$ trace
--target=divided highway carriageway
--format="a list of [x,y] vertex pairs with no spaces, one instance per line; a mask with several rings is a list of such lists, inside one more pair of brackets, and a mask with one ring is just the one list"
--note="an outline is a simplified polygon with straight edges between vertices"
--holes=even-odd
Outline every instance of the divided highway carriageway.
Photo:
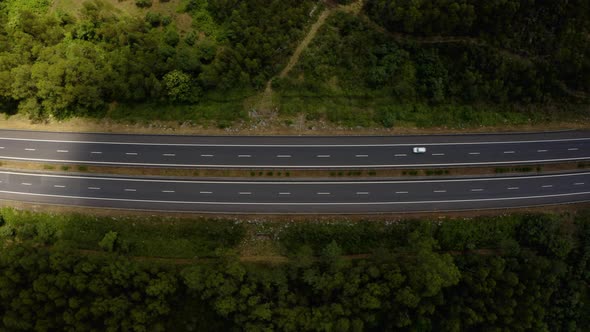
[[[355,168],[438,167],[502,165],[575,161],[590,159],[590,131],[568,131],[548,133],[510,134],[497,134],[363,137],[359,136],[333,137],[269,137],[140,135],[60,133],[0,130],[0,159],[46,163],[67,163],[112,166],[212,168],[332,168],[336,169]],[[415,154],[411,151],[415,147],[426,147],[426,153]]]
[[48,174],[0,171],[0,199],[39,203],[125,209],[193,212],[232,213],[373,213],[462,210],[517,207],[590,201],[590,172],[563,174],[505,177],[410,180],[358,181],[221,181],[185,180]]

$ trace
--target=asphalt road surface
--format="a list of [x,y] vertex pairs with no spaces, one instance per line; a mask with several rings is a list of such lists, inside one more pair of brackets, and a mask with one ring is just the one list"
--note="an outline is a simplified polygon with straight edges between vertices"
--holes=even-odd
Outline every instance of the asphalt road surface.
[[590,201],[590,172],[529,176],[379,181],[212,181],[65,175],[0,171],[0,199],[51,204],[126,209],[215,213],[375,213],[398,212],[449,211],[532,206]]
[[[52,163],[71,163],[112,166],[233,168],[376,168],[477,166],[576,161],[590,159],[590,131],[570,131],[547,133],[408,136],[389,136],[303,137],[269,136],[265,137],[142,135],[63,133],[0,130],[0,159]],[[426,153],[413,154],[412,147],[426,147]]]

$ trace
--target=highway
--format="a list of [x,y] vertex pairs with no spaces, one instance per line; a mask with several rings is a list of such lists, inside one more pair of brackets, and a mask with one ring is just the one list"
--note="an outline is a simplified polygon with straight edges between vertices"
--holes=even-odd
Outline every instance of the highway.
[[367,181],[238,181],[188,180],[138,177],[134,178],[109,176],[69,175],[0,171],[0,199],[25,202],[105,208],[210,213],[372,213],[476,210],[584,202],[590,200],[590,172],[561,174],[502,177]]
[[[377,168],[482,166],[575,161],[590,159],[590,131],[568,131],[548,133],[407,136],[290,137],[286,136],[267,137],[143,135],[102,134],[92,133],[64,133],[0,130],[0,159],[49,163],[70,163],[112,166],[218,168]],[[427,147],[426,153],[414,154],[411,149],[417,146]]]

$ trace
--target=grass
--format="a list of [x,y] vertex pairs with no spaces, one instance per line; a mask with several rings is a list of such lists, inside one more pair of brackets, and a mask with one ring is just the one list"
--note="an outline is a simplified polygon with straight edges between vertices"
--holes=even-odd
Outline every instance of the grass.
[[39,213],[3,208],[0,212],[5,224],[0,227],[0,239],[9,240],[32,240],[53,245],[65,245],[76,249],[87,250],[100,250],[99,243],[107,232],[113,231],[118,234],[119,247],[123,249],[124,253],[134,256],[164,257],[175,258],[188,258],[213,256],[216,249],[222,247],[234,247],[238,245],[244,236],[244,229],[242,225],[232,220],[222,220],[202,218],[198,219],[185,219],[154,217],[143,218],[139,217],[102,217],[78,214],[57,214]]
[[249,93],[248,91],[237,91],[235,92],[229,92],[225,98],[217,95],[210,95],[208,99],[204,99],[200,104],[192,105],[147,104],[118,104],[113,106],[105,115],[105,117],[122,122],[131,123],[146,124],[155,121],[162,121],[184,123],[188,123],[192,125],[217,126],[219,129],[231,126],[235,121],[246,118],[246,113],[242,105],[245,95]]
[[414,127],[423,128],[444,127],[456,129],[463,129],[487,127],[540,125],[550,123],[558,123],[565,118],[572,119],[587,119],[587,105],[563,105],[562,109],[556,110],[554,106],[549,107],[542,105],[505,105],[495,104],[461,105],[450,104],[442,105],[431,105],[420,103],[403,102],[395,98],[373,91],[359,92],[354,95],[331,94],[325,91],[321,94],[309,93],[305,90],[290,89],[285,91],[278,92],[279,108],[280,114],[285,117],[292,116],[303,113],[308,121],[323,120],[353,128],[358,127]]
[[[333,240],[339,245],[345,255],[361,255],[393,250],[405,250],[415,245],[414,240],[417,234],[430,235],[436,240],[435,249],[443,251],[449,251],[482,249],[503,250],[510,247],[510,240],[514,239],[521,223],[531,217],[544,220],[563,219],[565,223],[577,215],[570,210],[550,213],[544,212],[530,212],[471,217],[446,217],[434,216],[417,219],[394,219],[390,217],[371,219],[326,218],[314,217],[270,219],[257,217],[240,220],[202,218],[142,217],[98,216],[70,213],[55,214],[15,210],[11,208],[2,208],[0,212],[0,247],[13,242],[30,242],[37,245],[63,246],[77,250],[82,253],[95,253],[102,250],[99,243],[108,232],[117,232],[115,250],[121,254],[141,259],[185,262],[199,258],[214,258],[217,249],[228,248],[236,250],[243,259],[255,261],[280,261],[297,253],[302,246],[309,246],[317,255]],[[585,215],[588,210],[581,210],[578,214]]]

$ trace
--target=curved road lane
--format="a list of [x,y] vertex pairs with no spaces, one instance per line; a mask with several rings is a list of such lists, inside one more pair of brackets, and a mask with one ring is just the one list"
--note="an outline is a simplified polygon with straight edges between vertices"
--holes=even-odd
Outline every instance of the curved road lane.
[[368,213],[446,211],[515,207],[582,202],[590,200],[590,172],[531,176],[446,179],[371,181],[213,181],[93,176],[80,176],[0,171],[0,199],[52,204],[126,209],[193,212],[227,213]]
[[[372,168],[476,166],[574,161],[590,159],[590,131],[569,131],[548,133],[403,136],[292,137],[184,136],[63,133],[0,130],[0,159],[26,161],[70,163],[115,166],[161,167],[253,168]],[[416,146],[424,146],[428,150],[423,154],[414,154],[411,149]]]

